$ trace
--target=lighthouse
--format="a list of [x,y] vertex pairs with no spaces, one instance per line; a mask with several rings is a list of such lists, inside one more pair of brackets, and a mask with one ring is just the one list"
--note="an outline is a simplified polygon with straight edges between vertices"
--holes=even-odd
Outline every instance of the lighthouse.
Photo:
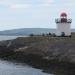
[[65,36],[71,36],[71,27],[72,19],[68,18],[68,15],[64,12],[63,11],[60,15],[60,17],[56,19],[55,20],[57,28],[56,31],[56,36],[60,36],[64,35]]

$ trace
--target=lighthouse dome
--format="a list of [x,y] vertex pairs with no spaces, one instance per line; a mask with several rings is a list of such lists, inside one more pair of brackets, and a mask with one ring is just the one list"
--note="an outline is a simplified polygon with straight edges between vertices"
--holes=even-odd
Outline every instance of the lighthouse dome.
[[64,12],[63,11],[60,15],[60,17],[67,17],[67,14]]

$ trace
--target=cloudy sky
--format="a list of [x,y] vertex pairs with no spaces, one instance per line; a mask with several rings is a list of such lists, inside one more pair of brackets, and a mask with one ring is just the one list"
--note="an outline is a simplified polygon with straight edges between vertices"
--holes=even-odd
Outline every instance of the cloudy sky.
[[68,17],[73,19],[73,21],[71,27],[71,28],[75,28],[75,20],[74,22],[75,18],[75,0],[0,0],[0,30],[16,29],[17,28],[56,28],[55,19],[56,18],[61,17],[59,16],[61,12],[66,12],[68,15]]

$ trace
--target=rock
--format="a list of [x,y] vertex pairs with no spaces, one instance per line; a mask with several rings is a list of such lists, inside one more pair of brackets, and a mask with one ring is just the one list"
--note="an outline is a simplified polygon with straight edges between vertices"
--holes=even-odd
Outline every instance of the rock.
[[[10,57],[11,57],[11,60],[13,56],[14,57],[13,60],[14,58],[17,59],[15,58],[23,59],[26,57],[24,56],[30,55],[41,56],[42,59],[51,60],[58,60],[59,62],[63,62],[61,61],[66,62],[71,62],[75,63],[75,39],[74,37],[68,38],[70,37],[62,37],[64,38],[58,37],[54,37],[40,36],[36,36],[32,37],[20,37],[16,39],[12,40],[2,41],[0,43],[0,52],[4,54],[5,52],[8,56],[7,57],[7,58]],[[11,52],[11,55],[9,55],[10,54]],[[6,55],[4,56],[5,57],[6,57]],[[7,54],[8,52],[9,54]]]

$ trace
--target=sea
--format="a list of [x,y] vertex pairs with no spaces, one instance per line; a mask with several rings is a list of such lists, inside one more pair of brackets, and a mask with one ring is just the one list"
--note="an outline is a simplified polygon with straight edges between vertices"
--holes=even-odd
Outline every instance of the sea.
[[[55,74],[47,73],[43,72],[41,69],[37,69],[30,66],[26,64],[21,63],[17,63],[6,61],[0,59],[0,75],[53,75]],[[9,40],[14,39],[18,37],[22,37],[22,36],[0,36],[0,41],[7,40]],[[24,36],[23,37],[27,37],[28,36]]]
[[6,40],[10,40],[15,39],[18,37],[29,37],[27,36],[6,36],[2,35],[4,36],[0,36],[0,41]]

